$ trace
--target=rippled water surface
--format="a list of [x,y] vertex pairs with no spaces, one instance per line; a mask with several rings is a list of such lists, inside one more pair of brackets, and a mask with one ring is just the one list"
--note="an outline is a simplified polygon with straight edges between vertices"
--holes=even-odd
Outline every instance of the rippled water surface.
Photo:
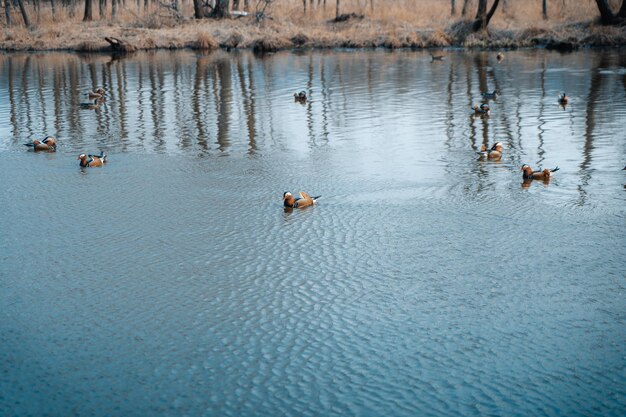
[[[344,416],[488,415],[619,416],[626,414],[626,205],[626,55],[623,50],[589,50],[568,54],[534,51],[509,51],[499,65],[493,52],[447,52],[447,60],[431,62],[428,52],[341,51],[273,54],[259,57],[246,53],[200,55],[190,52],[139,53],[125,58],[60,54],[0,54],[0,416]],[[283,210],[281,198],[285,190],[322,194],[318,206],[293,212]],[[560,169],[551,182],[522,184],[521,164]],[[489,117],[473,117],[470,106],[481,101],[481,91],[500,90]],[[22,144],[47,135],[58,137],[57,153],[34,153]],[[80,109],[86,90],[104,86],[107,98],[97,111]],[[107,166],[85,170],[78,167],[77,154],[107,152]],[[505,152],[500,162],[478,161],[476,150],[501,140]],[[303,89],[310,97],[305,105],[294,102],[293,93]],[[556,96],[565,90],[572,101],[563,109]]]

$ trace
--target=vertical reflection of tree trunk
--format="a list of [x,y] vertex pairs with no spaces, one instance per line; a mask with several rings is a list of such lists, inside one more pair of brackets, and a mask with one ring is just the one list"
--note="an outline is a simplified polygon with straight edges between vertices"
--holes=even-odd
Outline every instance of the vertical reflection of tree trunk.
[[203,80],[206,84],[206,72],[208,57],[206,56],[199,56],[196,61],[196,65],[194,77],[194,82],[192,96],[192,117],[195,123],[197,132],[196,136],[197,138],[198,146],[204,150],[208,150],[207,138],[203,121],[203,110],[200,105],[200,102]]
[[583,145],[582,154],[582,160],[580,166],[579,164],[581,181],[578,187],[579,195],[579,199],[578,204],[581,206],[585,204],[587,194],[585,188],[588,185],[591,178],[591,172],[590,167],[592,159],[592,153],[594,148],[593,143],[593,136],[596,124],[595,117],[595,109],[604,79],[600,72],[603,69],[609,66],[607,60],[607,53],[601,53],[599,62],[592,67],[591,76],[591,82],[588,97],[586,103],[585,129],[584,136],[585,140]]
[[325,140],[329,140],[329,100],[328,87],[326,83],[325,60],[325,54],[322,53],[320,56],[320,82],[322,98],[322,133]]
[[454,135],[454,127],[453,94],[454,88],[453,90],[454,74],[455,74],[454,67],[454,62],[451,60],[449,68],[448,80],[447,89],[447,101],[446,124],[447,147],[450,148],[453,141]]
[[165,144],[163,138],[162,126],[163,114],[162,102],[161,97],[162,93],[163,75],[162,67],[160,61],[155,62],[154,55],[152,55],[149,64],[149,72],[150,88],[151,92],[150,97],[151,113],[153,124],[153,128],[155,144],[155,150],[160,151],[164,148]]
[[126,108],[125,85],[125,66],[124,61],[118,60],[115,63],[115,71],[117,83],[116,82],[117,90],[117,96],[116,103],[118,103],[118,114],[120,130],[119,136],[120,140],[126,142],[126,138],[128,137],[128,133],[126,123],[126,114],[127,110]]
[[[314,147],[315,143],[314,120],[312,112],[312,100],[308,99],[306,103],[307,127],[310,142]],[[308,64],[308,68],[307,91],[310,94],[313,86],[314,72],[313,58],[311,53],[309,51],[308,56],[309,60]]]
[[32,118],[31,120],[32,111],[30,103],[29,92],[29,78],[31,70],[31,60],[32,56],[28,55],[25,60],[23,69],[22,73],[21,84],[21,89],[26,111],[24,113],[26,117],[26,125],[29,132],[29,137],[33,137],[34,133],[32,129]]
[[95,90],[98,86],[97,77],[97,73],[94,62],[90,62],[87,64],[89,71],[91,84],[92,90]]
[[62,111],[61,107],[62,105],[61,94],[62,88],[63,66],[55,65],[53,68],[53,86],[54,108],[54,125],[55,131],[54,135],[59,135],[60,130],[62,125]]
[[175,119],[174,121],[175,131],[174,135],[178,137],[178,147],[182,149],[188,149],[191,144],[191,137],[188,133],[185,121],[186,113],[185,104],[181,99],[181,91],[183,90],[182,83],[179,82],[183,76],[179,59],[174,59],[172,63],[173,67],[172,74],[172,81],[173,85],[172,90],[175,112],[173,112]]
[[141,60],[139,60],[137,65],[137,87],[138,93],[137,100],[138,110],[136,131],[135,132],[138,139],[143,145],[143,140],[146,136],[145,127],[146,124],[144,115],[146,103],[144,101],[144,67],[142,64]]
[[257,150],[256,138],[255,117],[254,84],[253,74],[249,59],[247,59],[246,65],[247,69],[248,87],[246,85],[246,73],[244,69],[242,55],[237,55],[237,71],[240,82],[240,86],[244,99],[243,105],[246,118],[248,137],[248,155],[254,155]]
[[9,100],[10,106],[10,118],[13,129],[13,138],[20,136],[19,123],[17,119],[18,118],[16,110],[18,105],[15,101],[14,80],[14,69],[13,71],[15,59],[9,56],[7,65],[8,65],[7,71]]
[[[466,92],[468,99],[468,107],[471,109],[474,104],[472,96],[472,64],[469,59],[465,59],[464,63],[466,71]],[[476,137],[476,117],[472,116],[470,119],[470,132],[469,136],[471,146],[474,150],[478,150],[477,142]]]
[[545,74],[546,70],[545,59],[545,55],[541,64],[542,66],[540,83],[541,91],[542,92],[539,109],[538,120],[538,140],[537,153],[539,158],[537,161],[538,167],[543,165],[545,150],[543,149],[544,141],[544,135],[545,131],[543,127],[546,123],[544,119],[543,115],[545,108],[545,99],[546,95],[545,86]]
[[232,90],[231,75],[230,58],[225,59],[220,59],[217,63],[217,68],[219,80],[219,112],[217,118],[217,137],[218,149],[223,152],[229,147],[229,134],[230,108],[232,104]]
[[68,118],[69,122],[68,126],[69,126],[73,135],[78,138],[81,143],[85,142],[83,138],[84,137],[79,109],[81,100],[80,95],[80,89],[78,73],[78,63],[76,59],[72,59],[68,61],[68,76],[69,84],[70,104],[67,110],[69,115]]
[[46,109],[48,102],[45,98],[43,92],[46,84],[45,79],[45,68],[42,64],[39,57],[36,62],[38,83],[38,87],[37,89],[39,96],[38,102],[41,109],[42,118],[43,122],[43,130],[42,134],[45,135],[52,134],[48,132]]
[[[486,52],[481,52],[475,55],[475,63],[478,74],[479,88],[479,94],[488,91],[487,72],[488,56]],[[483,126],[482,132],[483,132],[482,142],[485,146],[489,146],[489,130],[488,117],[481,117],[482,126]]]

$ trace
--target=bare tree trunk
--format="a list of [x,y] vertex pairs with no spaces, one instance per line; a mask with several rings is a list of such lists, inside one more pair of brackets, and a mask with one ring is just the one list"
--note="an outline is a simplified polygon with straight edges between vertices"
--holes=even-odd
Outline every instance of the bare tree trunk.
[[229,16],[230,12],[229,13],[230,0],[217,0],[213,12],[211,13],[212,17],[219,18],[224,18]]
[[475,21],[474,21],[472,29],[475,32],[482,30],[482,31],[486,30],[487,26],[495,11],[499,3],[499,0],[495,0],[489,12],[486,14],[487,4],[487,0],[479,0],[478,9]]
[[202,19],[203,17],[202,4],[202,0],[193,0],[194,6],[194,17],[197,19]]
[[455,0],[451,0],[451,14],[453,17],[456,13],[456,4]]
[[468,9],[468,4],[470,0],[464,0],[462,11],[462,16],[465,17],[467,13]]
[[92,7],[92,0],[85,0],[85,5],[84,16],[83,21],[91,21],[93,20]]
[[548,19],[547,10],[547,0],[543,0],[542,3],[542,5],[543,19],[546,20]]
[[340,5],[340,0],[336,0],[336,19],[339,15]]
[[12,22],[10,10],[10,0],[4,0],[5,14],[7,25],[8,27],[12,26]]
[[16,0],[18,1],[18,5],[20,9],[24,22],[24,23],[26,27],[31,27],[30,22],[28,17],[27,12],[24,6],[23,1],[24,0]]
[[249,0],[244,0],[244,11],[249,11]]
[[306,0],[303,0],[303,12],[306,16]]
[[239,6],[240,0],[233,0],[233,2],[232,9],[235,10],[239,10]]
[[106,8],[106,0],[99,0],[99,17],[101,20],[105,18]]
[[117,13],[118,6],[119,2],[119,0],[111,0],[112,6],[112,13],[111,15],[112,19],[116,17]]
[[626,0],[623,0],[622,6],[621,7],[619,11],[617,16],[620,18],[626,18]]
[[[611,10],[607,0],[595,0],[601,15],[601,21],[603,25],[611,24],[615,22],[615,16]],[[623,4],[622,7],[623,10]],[[621,13],[621,8],[620,11]]]
[[51,4],[51,9],[53,21],[56,20],[56,7],[55,0],[50,0]]
[[147,11],[149,7],[149,0],[144,0],[144,11]]

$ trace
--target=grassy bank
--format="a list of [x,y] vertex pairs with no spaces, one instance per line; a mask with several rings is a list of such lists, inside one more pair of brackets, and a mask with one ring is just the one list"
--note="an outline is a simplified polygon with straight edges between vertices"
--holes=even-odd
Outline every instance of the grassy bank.
[[461,16],[462,0],[457,0],[456,15],[451,15],[450,1],[441,0],[403,0],[375,1],[372,9],[370,0],[342,0],[340,14],[351,14],[347,21],[335,22],[335,2],[314,2],[313,9],[307,4],[307,13],[303,14],[303,3],[299,0],[274,0],[265,11],[265,17],[259,20],[254,16],[256,2],[252,2],[249,16],[230,19],[193,19],[193,2],[180,2],[180,12],[153,4],[146,9],[129,0],[126,7],[122,7],[115,18],[111,19],[110,1],[103,19],[98,17],[98,3],[94,0],[94,21],[83,22],[83,4],[78,4],[74,9],[57,6],[54,16],[48,4],[42,5],[39,14],[28,8],[32,27],[25,28],[16,9],[12,11],[13,25],[9,26],[3,19],[0,37],[0,50],[62,50],[93,51],[108,50],[109,44],[103,39],[107,36],[122,39],[140,49],[177,48],[251,48],[261,50],[273,50],[300,47],[324,48],[343,47],[356,47],[417,48],[454,46],[465,47],[505,48],[537,46],[562,49],[573,49],[583,46],[603,46],[626,45],[626,30],[623,26],[605,27],[597,23],[598,11],[594,0],[562,0],[549,2],[548,19],[542,18],[541,1],[523,2],[502,1],[489,26],[488,34],[470,32],[471,21],[475,14],[476,1],[470,1],[471,6],[465,18]]

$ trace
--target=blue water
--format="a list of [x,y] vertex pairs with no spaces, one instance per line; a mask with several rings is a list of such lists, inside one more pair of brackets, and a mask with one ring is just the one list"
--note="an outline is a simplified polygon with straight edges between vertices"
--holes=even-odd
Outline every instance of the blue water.
[[[508,52],[500,65],[492,52],[448,52],[446,61],[431,63],[428,52],[340,51],[272,54],[260,58],[248,53],[198,55],[191,52],[140,53],[123,59],[57,53],[0,55],[0,416],[345,416],[502,416],[623,416],[626,411],[626,273],[626,159],[624,53],[619,50],[588,50],[567,54],[532,50]],[[284,191],[322,194],[316,207],[285,212],[280,201]],[[522,184],[521,164],[560,169],[549,183]],[[60,142],[56,153],[34,153],[21,144],[51,133]],[[107,90],[106,100],[97,111],[79,109],[86,91],[99,85]],[[495,88],[501,91],[488,118],[473,116],[470,107]],[[107,152],[109,161],[103,168],[81,169],[76,158],[81,153]],[[477,149],[501,140],[505,151],[500,162],[478,161]],[[305,89],[310,97],[305,105],[293,101],[293,93]],[[572,101],[563,109],[556,96],[566,90]]]

